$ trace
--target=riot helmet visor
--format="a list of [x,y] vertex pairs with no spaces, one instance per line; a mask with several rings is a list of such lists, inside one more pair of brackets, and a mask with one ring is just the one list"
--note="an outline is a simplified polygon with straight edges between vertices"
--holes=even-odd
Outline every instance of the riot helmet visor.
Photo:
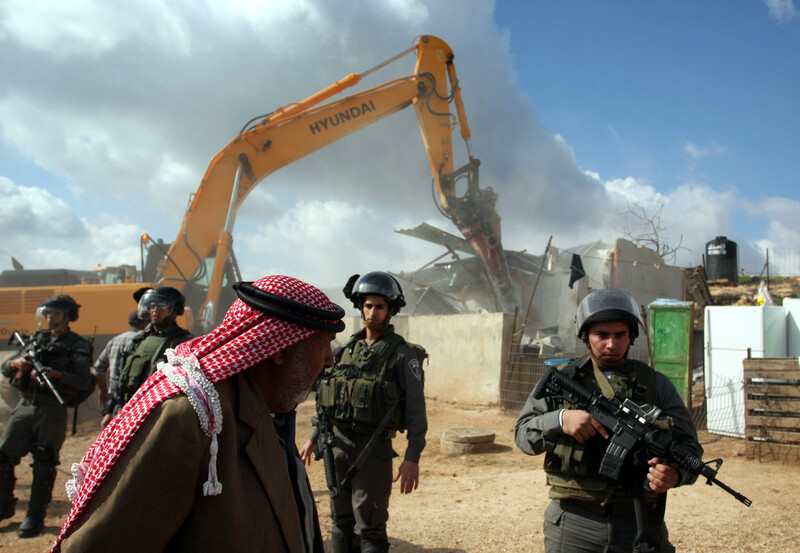
[[38,330],[54,330],[61,327],[65,327],[68,323],[69,317],[69,311],[60,307],[46,306],[43,305],[38,307],[36,313],[36,325]]
[[[138,304],[137,312],[140,319],[147,320],[151,320],[151,312],[158,312],[161,318],[167,317],[175,310],[176,306],[180,308],[184,305],[184,298],[177,290],[166,287],[148,290],[141,297]],[[180,309],[178,309],[176,314],[180,314]]]

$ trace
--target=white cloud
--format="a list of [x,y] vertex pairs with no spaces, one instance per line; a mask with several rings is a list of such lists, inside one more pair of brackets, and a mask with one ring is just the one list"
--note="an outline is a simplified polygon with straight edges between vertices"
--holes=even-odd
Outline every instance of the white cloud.
[[762,0],[767,7],[770,17],[782,22],[791,20],[798,17],[798,9],[794,4],[794,0]]
[[707,147],[700,147],[691,141],[686,141],[683,147],[683,151],[689,154],[692,159],[698,159],[714,155],[719,155],[727,153],[728,149],[712,141],[711,145]]
[[[6,143],[54,175],[94,194],[135,199],[151,192],[142,187],[149,183],[163,184],[164,176],[156,173],[163,164],[185,168],[186,182],[169,182],[184,199],[194,190],[211,157],[231,139],[248,119],[309,95],[354,71],[361,71],[410,46],[416,31],[409,32],[431,16],[422,2],[397,1],[366,3],[346,9],[323,2],[209,2],[207,6],[144,1],[114,6],[93,2],[58,3],[70,13],[54,23],[41,3],[12,3],[7,9],[6,33],[0,44],[16,62],[1,67],[8,78],[0,92],[0,131]],[[350,195],[367,187],[377,196],[393,195],[386,183],[405,168],[409,181],[427,182],[425,157],[411,108],[401,114],[342,141],[341,145],[303,160],[290,186],[306,190],[319,188],[319,174],[328,174],[324,186]],[[101,26],[105,31],[79,33],[91,45],[64,58],[60,47],[37,42],[36,47],[23,40],[27,28],[36,36],[39,14],[55,36],[73,36],[77,28]],[[175,40],[197,44],[176,60],[170,46],[156,41],[160,25],[177,26]],[[388,75],[369,77],[371,83],[413,72],[413,56],[406,56]],[[447,27],[460,28],[460,20],[486,10],[486,6],[464,8],[448,19]],[[332,160],[349,157],[353,162],[331,174]],[[112,13],[120,28],[105,24],[107,11],[126,10],[125,14]],[[126,28],[151,29],[154,37]],[[467,31],[451,33],[461,42]],[[409,199],[418,208],[421,195]],[[490,17],[482,25],[491,28]]]
[[7,35],[26,49],[51,55],[57,59],[87,56],[98,56],[135,41],[144,41],[175,54],[187,55],[190,47],[186,26],[178,9],[158,0],[141,0],[137,2],[104,2],[100,0],[75,0],[56,2],[30,2],[23,0],[5,0],[0,8],[0,33]]
[[731,213],[737,208],[738,200],[733,190],[718,191],[705,184],[689,183],[682,185],[668,194],[668,202],[665,207],[663,221],[669,243],[676,244],[682,239],[682,246],[690,251],[679,251],[676,262],[681,265],[694,265],[701,264],[701,257],[705,250],[705,244],[718,235],[730,234],[733,224]]
[[644,205],[653,203],[654,205],[660,202],[665,198],[655,188],[646,182],[637,179],[633,177],[626,177],[628,178],[615,179],[608,181],[604,184],[605,188],[615,205],[617,209],[621,208],[623,212],[628,210],[628,206],[633,204]]
[[[317,201],[312,200],[298,203],[273,221],[262,225],[237,241],[237,246],[252,262],[241,269],[246,278],[255,278],[270,273],[289,273],[322,286],[341,286],[350,274],[377,269],[398,270],[419,265],[424,256],[436,257],[433,247],[393,232],[404,225],[395,225],[390,210],[379,210],[338,200]],[[252,264],[253,260],[258,260],[258,264]]]
[[[161,171],[165,166],[171,174],[181,162],[164,161],[170,147],[146,120],[137,119],[133,114],[115,116],[102,109],[76,112],[62,106],[36,103],[17,94],[0,98],[0,119],[4,141],[31,157],[39,167],[72,183],[84,194],[134,199],[150,192],[142,185],[153,181],[163,193],[164,186],[173,184]],[[199,178],[195,173],[191,181],[198,182]],[[184,174],[189,171],[183,166]]]
[[[732,227],[731,213],[743,208],[734,190],[717,190],[706,184],[693,182],[687,182],[666,193],[659,192],[650,183],[631,177],[622,179],[615,179],[601,183],[607,194],[607,203],[599,208],[604,214],[604,218],[597,230],[597,236],[593,238],[585,235],[580,237],[587,242],[599,237],[607,241],[626,234],[630,237],[644,236],[653,232],[651,224],[658,226],[659,239],[665,244],[673,248],[680,246],[675,262],[679,266],[700,265],[706,242],[721,234],[729,234]],[[588,176],[599,181],[599,176],[587,171]]]
[[0,234],[8,238],[4,241],[4,251],[9,256],[0,260],[0,268],[11,268],[10,256],[14,256],[28,269],[61,267],[73,269],[88,269],[97,265],[137,264],[139,256],[138,242],[139,230],[138,226],[108,220],[94,224],[79,217],[64,200],[40,188],[20,186],[0,175],[0,193],[4,201],[0,203]]
[[53,236],[66,236],[79,240],[86,239],[87,231],[82,223],[60,198],[54,196],[45,190],[32,187],[19,187],[7,178],[0,176],[0,190],[3,200],[0,204],[0,234],[7,237],[6,244],[21,240],[29,243],[31,239],[40,240]]
[[[482,161],[479,185],[496,189],[505,247],[540,254],[550,234],[561,248],[599,239],[610,241],[618,234],[619,218],[630,202],[646,206],[664,205],[664,219],[671,237],[683,236],[699,258],[703,242],[731,229],[730,210],[749,208],[737,200],[735,191],[690,182],[664,193],[664,185],[628,175],[599,175],[581,166],[570,143],[541,125],[527,96],[518,91],[506,33],[493,26],[493,2],[462,2],[456,11],[450,1],[389,0],[355,3],[306,0],[283,2],[237,0],[169,3],[147,0],[117,4],[77,0],[52,3],[7,1],[0,8],[0,75],[0,146],[20,163],[31,162],[65,185],[58,191],[22,176],[0,182],[8,200],[0,207],[7,243],[23,244],[27,265],[41,267],[63,261],[73,268],[122,263],[139,264],[138,235],[145,230],[170,242],[178,230],[191,194],[197,189],[209,163],[249,119],[302,99],[353,72],[362,71],[411,46],[421,29],[446,39],[453,48],[471,131],[470,152]],[[376,267],[400,270],[414,269],[441,253],[441,249],[393,232],[425,220],[454,235],[459,231],[436,210],[431,193],[431,174],[413,109],[409,108],[276,171],[253,191],[242,206],[234,232],[235,246],[245,276],[254,277],[275,270],[337,285],[350,274]],[[754,204],[752,216],[777,219],[769,238],[784,241],[792,239],[790,219],[781,212]],[[358,90],[413,72],[413,54],[365,80]],[[728,152],[724,146],[685,141],[684,150],[694,161]],[[455,130],[456,166],[466,163],[466,150]],[[51,240],[54,224],[67,236]]]
[[[800,230],[796,222],[796,214],[800,208],[800,202],[786,198],[765,198],[758,202],[744,201],[734,188],[717,188],[705,183],[689,181],[666,193],[660,193],[647,183],[630,177],[625,179],[616,179],[604,183],[613,207],[608,210],[608,216],[598,230],[598,235],[607,241],[621,235],[627,226],[633,235],[646,233],[648,229],[634,226],[640,220],[625,214],[629,207],[634,207],[637,212],[653,215],[662,207],[659,238],[672,247],[681,246],[674,261],[677,266],[701,265],[706,243],[718,236],[725,236],[738,244],[739,264],[749,274],[759,274],[765,261],[766,248],[773,252],[790,250],[796,252],[800,239]],[[768,222],[764,238],[753,240],[738,236],[734,229],[738,219],[749,218],[757,222]],[[563,247],[573,243],[561,241]],[[589,236],[583,236],[583,241],[589,242]]]
[[23,263],[26,268],[49,268],[58,267],[87,270],[102,265],[113,266],[126,264],[135,266],[139,269],[140,263],[139,237],[140,233],[138,227],[134,225],[113,224],[108,226],[94,226],[84,222],[89,233],[88,240],[79,246],[72,241],[52,241],[53,247],[47,247],[48,242],[40,242],[46,246],[35,246],[26,253],[27,262]]
[[798,225],[798,213],[800,213],[800,201],[783,198],[778,198],[770,197],[762,200],[759,205],[765,216],[770,222],[767,234],[768,240],[774,245],[781,247],[800,244],[800,225]]

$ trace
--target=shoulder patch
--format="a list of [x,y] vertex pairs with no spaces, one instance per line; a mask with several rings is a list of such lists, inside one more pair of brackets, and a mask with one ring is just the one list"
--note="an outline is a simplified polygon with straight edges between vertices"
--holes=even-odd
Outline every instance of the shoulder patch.
[[420,364],[417,358],[413,358],[409,361],[408,366],[415,378],[420,381],[422,380],[422,373]]

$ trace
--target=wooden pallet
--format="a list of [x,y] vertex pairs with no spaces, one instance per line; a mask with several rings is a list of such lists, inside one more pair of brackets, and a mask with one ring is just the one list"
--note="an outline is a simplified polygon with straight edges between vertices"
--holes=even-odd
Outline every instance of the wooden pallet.
[[747,442],[746,454],[748,458],[762,460],[775,460],[783,462],[800,462],[800,364],[797,358],[767,358],[755,359],[751,358],[743,360],[745,403],[745,431]]
[[775,461],[783,463],[800,463],[800,446],[794,445],[765,442],[748,441],[746,446],[745,455],[748,460],[769,461]]

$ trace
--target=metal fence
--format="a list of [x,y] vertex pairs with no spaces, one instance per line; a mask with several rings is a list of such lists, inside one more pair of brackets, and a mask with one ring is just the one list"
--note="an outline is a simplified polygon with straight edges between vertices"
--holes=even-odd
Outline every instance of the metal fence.
[[786,248],[782,249],[769,250],[769,274],[776,276],[793,276],[800,275],[800,248]]
[[552,358],[539,356],[538,352],[536,352],[513,344],[509,352],[507,365],[501,374],[500,391],[500,399],[501,407],[510,411],[519,412],[524,405],[531,391],[544,373],[545,367],[545,361]]
[[760,251],[740,251],[739,265],[746,274],[756,276],[762,273],[765,267],[765,262],[768,262],[768,274],[771,276],[781,276],[788,277],[800,275],[800,248],[779,248],[775,249],[769,249],[768,252]]

